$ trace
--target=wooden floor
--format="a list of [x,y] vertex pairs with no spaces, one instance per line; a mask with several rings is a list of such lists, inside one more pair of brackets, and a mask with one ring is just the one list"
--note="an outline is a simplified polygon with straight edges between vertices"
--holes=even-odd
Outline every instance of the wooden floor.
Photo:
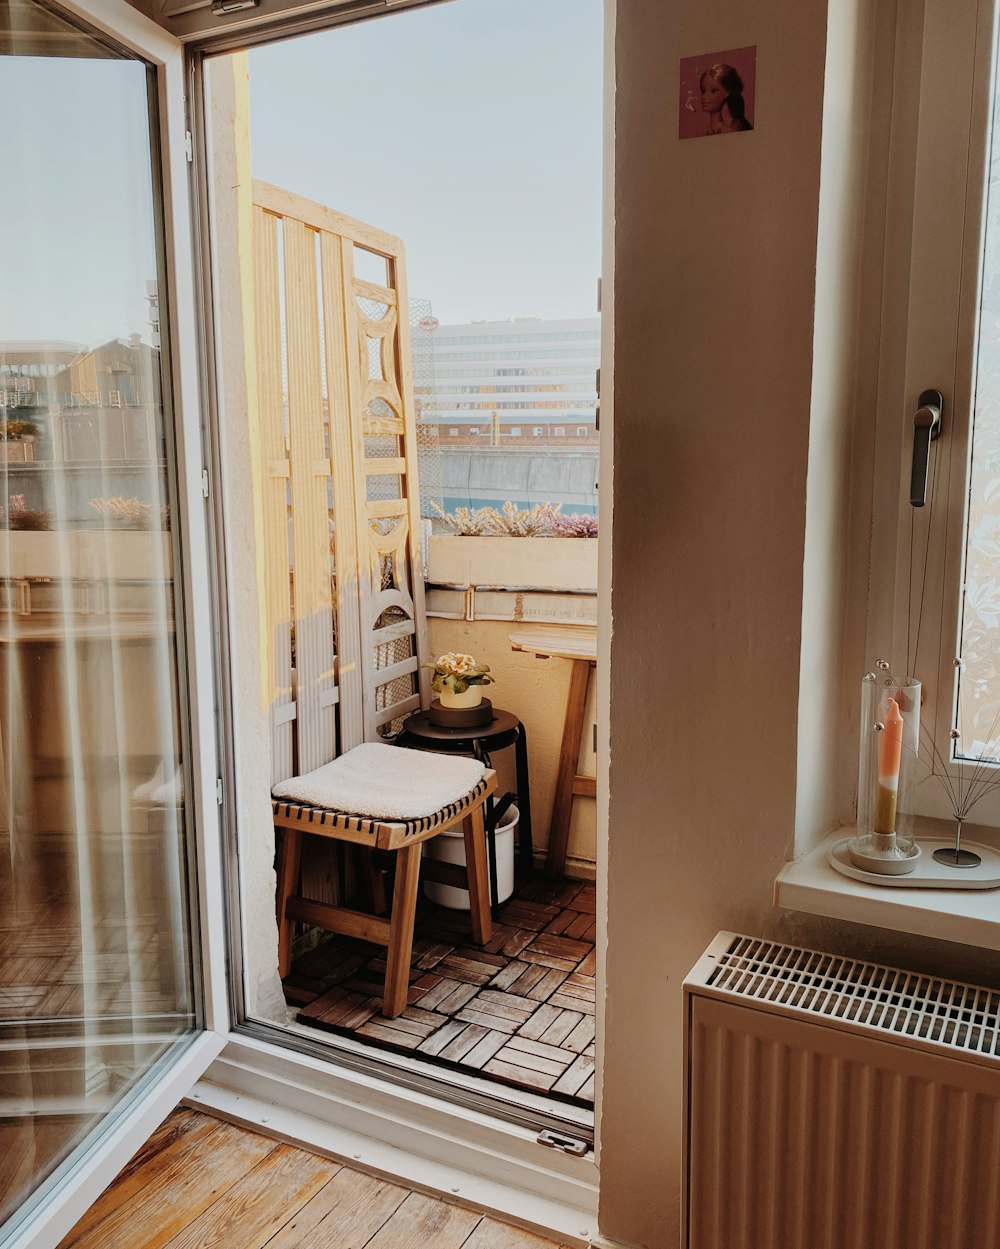
[[534,880],[522,887],[502,909],[492,940],[482,949],[471,946],[468,913],[423,904],[416,923],[408,1008],[394,1021],[380,1016],[386,953],[377,946],[337,936],[298,959],[284,985],[287,1002],[300,1006],[298,1021],[376,1045],[419,1055],[432,1061],[590,1108],[594,1105],[595,974],[595,887],[587,882]]
[[60,1249],[444,1249],[557,1249],[557,1243],[440,1199],[433,1198],[191,1110],[179,1110],[172,1115],[60,1244]]

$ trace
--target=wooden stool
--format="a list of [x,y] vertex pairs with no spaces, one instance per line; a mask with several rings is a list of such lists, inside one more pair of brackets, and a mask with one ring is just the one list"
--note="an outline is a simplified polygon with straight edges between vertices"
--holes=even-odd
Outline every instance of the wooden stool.
[[[466,850],[466,883],[470,896],[473,943],[483,946],[492,936],[488,868],[483,805],[497,790],[496,772],[488,770],[474,790],[434,815],[403,821],[376,820],[275,798],[272,803],[275,827],[284,830],[279,854],[276,907],[279,931],[279,972],[283,979],[291,970],[293,925],[298,920],[333,932],[387,947],[387,963],[382,1015],[391,1019],[406,1008],[422,843],[462,823]],[[398,853],[395,885],[390,919],[300,897],[295,891],[298,887],[303,833]]]

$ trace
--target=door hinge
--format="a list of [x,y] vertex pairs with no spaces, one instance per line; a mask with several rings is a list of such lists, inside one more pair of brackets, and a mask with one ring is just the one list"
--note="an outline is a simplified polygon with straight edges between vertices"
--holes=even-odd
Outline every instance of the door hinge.
[[537,1143],[574,1156],[583,1156],[590,1150],[591,1146],[587,1141],[549,1129],[545,1129],[540,1132],[537,1138]]
[[193,163],[193,136],[191,130],[185,130],[185,150],[188,163]]
[[202,469],[201,484],[202,494],[205,499],[209,498],[210,489],[209,480],[209,472],[207,468]]
[[216,795],[217,805],[222,806],[224,799],[224,787],[222,777],[216,779]]

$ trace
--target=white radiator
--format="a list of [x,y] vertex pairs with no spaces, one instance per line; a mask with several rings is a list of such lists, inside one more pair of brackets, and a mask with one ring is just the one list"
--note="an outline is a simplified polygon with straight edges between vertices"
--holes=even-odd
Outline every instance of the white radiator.
[[991,990],[729,933],[720,933],[685,980],[686,1068],[685,1248],[690,1249],[1000,1249],[1000,994]]

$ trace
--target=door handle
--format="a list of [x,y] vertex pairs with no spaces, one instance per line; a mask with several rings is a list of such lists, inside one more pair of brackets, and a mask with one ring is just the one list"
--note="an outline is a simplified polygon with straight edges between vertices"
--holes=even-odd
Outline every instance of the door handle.
[[919,406],[913,418],[913,442],[910,493],[910,502],[913,507],[922,507],[926,504],[928,477],[930,444],[940,436],[942,427],[942,417],[944,402],[941,392],[933,388],[922,392],[919,397]]

